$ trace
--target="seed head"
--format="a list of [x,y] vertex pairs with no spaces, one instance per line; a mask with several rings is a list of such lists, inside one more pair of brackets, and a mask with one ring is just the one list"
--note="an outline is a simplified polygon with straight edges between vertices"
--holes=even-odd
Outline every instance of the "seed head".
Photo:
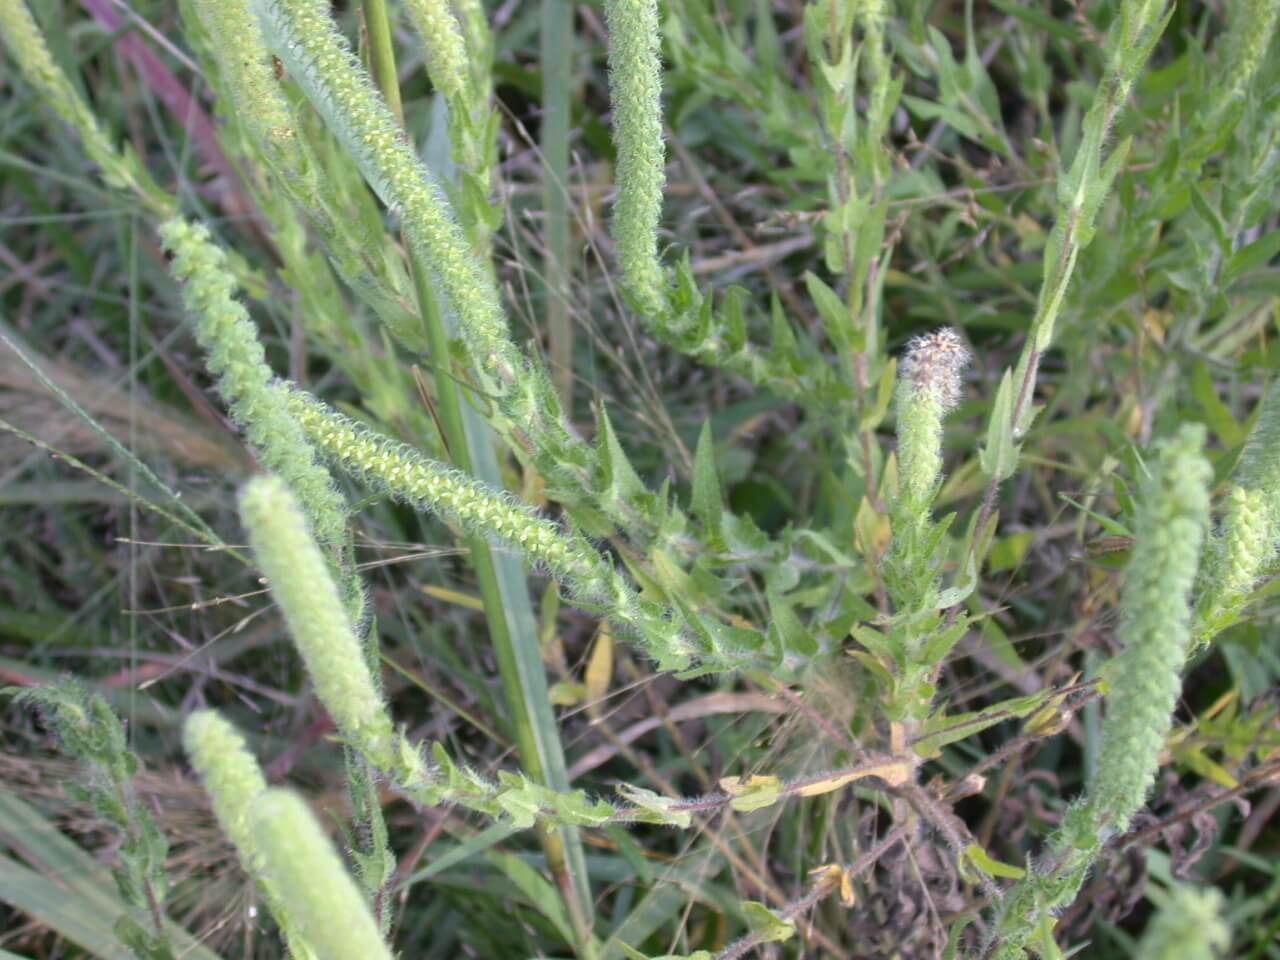
[[950,410],[958,404],[962,390],[962,373],[971,358],[971,353],[956,330],[951,327],[944,327],[914,338],[909,344],[901,369],[901,376],[919,390],[928,390],[936,395],[944,410]]

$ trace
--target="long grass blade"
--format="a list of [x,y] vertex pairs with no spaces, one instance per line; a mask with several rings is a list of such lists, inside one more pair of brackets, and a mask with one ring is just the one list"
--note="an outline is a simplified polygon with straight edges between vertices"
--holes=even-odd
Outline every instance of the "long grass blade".
[[544,276],[547,296],[545,313],[548,335],[551,372],[565,415],[571,415],[573,394],[573,331],[568,305],[568,285],[571,275],[570,225],[568,205],[570,98],[573,81],[573,5],[567,0],[541,0],[542,111],[540,138],[543,166],[543,198],[545,214],[544,250]]

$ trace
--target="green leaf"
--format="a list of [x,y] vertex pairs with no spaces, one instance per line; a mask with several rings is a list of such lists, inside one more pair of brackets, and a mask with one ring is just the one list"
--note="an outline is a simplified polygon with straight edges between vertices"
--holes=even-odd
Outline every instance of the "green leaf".
[[890,358],[883,369],[878,383],[875,402],[864,416],[860,424],[863,430],[873,431],[880,425],[891,404],[897,379],[897,358]]
[[977,123],[969,116],[957,108],[905,94],[902,98],[903,103],[911,113],[925,120],[941,120],[958,133],[970,140],[982,143],[982,132]]
[[924,734],[915,744],[913,748],[920,757],[936,758],[944,746],[961,741],[1006,720],[1023,718],[1035,712],[1055,695],[1053,689],[1046,689],[1033,695],[1006,700],[980,711],[946,715],[940,714],[930,718],[924,725]]
[[950,626],[934,632],[928,639],[919,653],[919,662],[928,665],[932,665],[940,663],[959,641],[963,637],[969,626],[969,621],[967,616],[962,615]]
[[787,941],[794,936],[796,929],[792,921],[784,919],[764,904],[752,901],[747,901],[742,904],[743,913],[754,939],[762,943]]
[[1280,230],[1273,230],[1237,251],[1227,260],[1222,272],[1222,284],[1228,285],[1245,275],[1268,264],[1280,251]]
[[749,812],[771,806],[781,799],[783,792],[783,783],[777,776],[760,775],[754,775],[744,778],[735,776],[725,777],[720,780],[719,785],[731,798],[730,805],[736,812]]
[[940,593],[936,602],[938,607],[947,609],[962,603],[976,589],[978,580],[977,564],[974,552],[966,551],[963,570],[963,579]]
[[667,954],[651,957],[639,951],[620,941],[613,942],[628,960],[714,960],[713,954],[705,950],[699,950],[689,954]]
[[993,480],[1002,481],[1010,477],[1016,468],[1018,452],[1013,436],[1012,412],[1014,399],[1011,370],[1005,369],[990,415],[986,443],[979,453],[979,462],[984,474]]
[[1229,230],[1219,211],[1215,210],[1199,184],[1193,183],[1190,188],[1191,206],[1199,216],[1211,229],[1218,244],[1219,253],[1225,254],[1230,247]]
[[671,809],[681,801],[663,796],[653,791],[626,783],[620,783],[617,787],[618,792],[630,803],[643,810],[644,814],[636,818],[641,821],[684,828],[691,827],[692,815],[688,810],[677,810]]
[[133,952],[120,941],[115,931],[115,922],[127,909],[122,901],[116,900],[115,909],[88,898],[25,867],[7,857],[0,857],[0,901],[56,932],[70,942],[80,946],[103,960],[135,960]]
[[597,443],[603,488],[608,491],[607,496],[616,503],[624,503],[632,497],[646,493],[645,485],[634,469],[618,441],[603,400],[599,406]]
[[165,940],[147,928],[135,917],[127,913],[119,917],[113,927],[113,932],[133,953],[137,960],[174,960],[173,951]]
[[515,854],[493,853],[488,857],[535,907],[545,917],[555,926],[560,935],[568,942],[575,942],[575,931],[559,892],[556,887],[531,865]]
[[1022,562],[1030,545],[1034,542],[1035,535],[1034,531],[1021,531],[996,540],[992,545],[988,559],[988,569],[991,574],[1017,568]]
[[1215,385],[1207,366],[1203,361],[1198,361],[1192,370],[1190,381],[1191,392],[1199,404],[1205,420],[1210,428],[1226,448],[1233,448],[1244,442],[1245,430],[1236,420],[1229,408],[1219,399]]
[[1129,538],[1133,538],[1133,531],[1122,523],[1088,508],[1074,500],[1064,493],[1059,493],[1060,498],[1078,509],[1097,522],[1110,534],[1114,536]]
[[1127,159],[1132,143],[1132,138],[1125,138],[1112,152],[1098,174],[1087,182],[1083,210],[1077,227],[1079,248],[1084,249],[1091,241],[1094,234],[1096,217],[1099,209],[1110,192],[1112,184]]
[[819,651],[819,644],[812,634],[795,613],[785,597],[774,591],[767,591],[770,616],[769,633],[783,652],[794,653],[806,658],[814,657]]
[[996,860],[979,845],[971,843],[964,848],[958,860],[958,866],[962,877],[971,882],[975,882],[977,878],[965,867],[971,867],[988,876],[1010,879],[1021,879],[1026,876],[1026,871],[1022,868]]
[[[0,846],[14,851],[30,866],[24,866],[6,857],[0,857],[0,900],[27,914],[98,957],[108,960],[133,960],[133,955],[120,943],[113,930],[115,922],[130,909],[116,894],[110,871],[58,831],[57,827],[16,795],[0,790]],[[189,960],[219,960],[218,955],[197,943],[186,931],[172,922],[165,925],[178,954]]]
[[719,535],[724,508],[715,460],[714,443],[710,421],[706,420],[701,430],[695,453],[692,500],[692,511],[709,529]]
[[855,330],[849,307],[826,283],[810,271],[805,271],[804,278],[807,289],[833,343],[842,350],[848,350],[855,339]]

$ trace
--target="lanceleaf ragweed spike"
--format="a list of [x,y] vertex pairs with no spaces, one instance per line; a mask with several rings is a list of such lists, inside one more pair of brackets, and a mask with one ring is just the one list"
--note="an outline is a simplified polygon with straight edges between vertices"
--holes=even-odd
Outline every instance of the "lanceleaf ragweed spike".
[[213,710],[200,710],[188,716],[183,729],[183,745],[191,764],[203,782],[217,820],[234,847],[245,870],[260,881],[269,908],[286,940],[290,955],[295,960],[314,960],[315,954],[296,928],[278,891],[262,873],[251,818],[253,806],[268,787],[257,760],[249,753],[243,737],[233,725]]
[[962,391],[962,374],[970,359],[970,352],[954,328],[945,327],[911,340],[900,369],[897,400],[898,420],[900,497],[905,509],[928,513],[942,467],[942,425],[945,415],[958,404]]
[[665,670],[684,670],[695,657],[707,663],[723,662],[723,670],[742,665],[716,659],[720,651],[694,645],[678,614],[643,600],[620,571],[611,564],[581,535],[563,528],[506,493],[426,457],[406,444],[391,440],[338,413],[302,391],[290,391],[289,410],[318,450],[369,485],[454,523],[469,534],[514,547],[548,570],[564,587],[569,598],[603,614],[636,641]]
[[325,468],[318,461],[306,435],[288,412],[284,387],[275,382],[255,325],[244,306],[235,298],[236,280],[227,267],[225,253],[212,239],[206,227],[177,217],[162,224],[159,232],[165,250],[171,255],[170,273],[182,283],[182,302],[194,321],[196,337],[207,356],[206,366],[217,378],[218,389],[235,421],[241,425],[263,463],[284,478],[301,502],[320,542],[330,548],[346,543],[346,505]]
[[254,477],[241,496],[240,511],[260,568],[267,578],[270,592],[280,607],[319,696],[343,737],[382,768],[390,765],[393,748],[392,722],[371,677],[364,653],[326,563],[309,530],[304,515],[286,485],[277,476]]
[[1213,538],[1204,570],[1200,578],[1200,594],[1196,608],[1195,639],[1197,644],[1206,644],[1218,633],[1236,621],[1247,603],[1259,579],[1271,571],[1280,534],[1280,384],[1273,385],[1261,405],[1256,423],[1233,476],[1233,485],[1227,497],[1227,509],[1218,534]]
[[1135,521],[1135,541],[1121,598],[1120,654],[1103,669],[1108,689],[1100,758],[1086,796],[1072,807],[1048,842],[1049,851],[1040,868],[1029,872],[1004,898],[992,929],[995,950],[982,953],[996,960],[1021,960],[1040,921],[1071,904],[1108,838],[1126,830],[1143,805],[1159,768],[1159,758],[1170,730],[1190,638],[1190,599],[1209,515],[1208,487],[1213,470],[1201,452],[1205,430],[1199,425],[1187,425],[1161,446],[1142,489]]
[[301,935],[312,945],[319,960],[392,960],[392,954],[382,938],[379,928],[356,884],[346,870],[336,849],[304,801],[289,790],[269,788],[253,804],[250,820],[256,847],[260,855],[260,871],[273,888],[280,892]]

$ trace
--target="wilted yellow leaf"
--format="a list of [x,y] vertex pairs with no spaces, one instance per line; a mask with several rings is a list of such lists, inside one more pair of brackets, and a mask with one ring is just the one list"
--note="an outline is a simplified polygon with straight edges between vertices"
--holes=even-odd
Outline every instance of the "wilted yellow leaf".
[[901,760],[887,763],[871,765],[847,771],[803,784],[794,792],[801,797],[809,797],[823,794],[837,790],[854,781],[873,776],[885,781],[891,786],[898,786],[906,782],[910,777],[909,765]]
[[601,703],[607,694],[613,671],[613,641],[608,626],[602,623],[585,670],[585,688],[588,711],[594,713],[598,710]]

